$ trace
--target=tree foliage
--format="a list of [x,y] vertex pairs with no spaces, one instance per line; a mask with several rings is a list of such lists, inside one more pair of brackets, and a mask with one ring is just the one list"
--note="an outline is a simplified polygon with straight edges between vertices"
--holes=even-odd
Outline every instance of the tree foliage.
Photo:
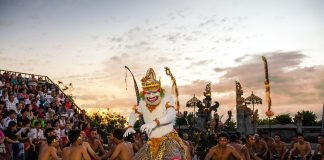
[[237,122],[235,122],[232,120],[231,119],[226,127],[228,129],[235,129],[237,124]]
[[124,128],[125,126],[126,121],[125,117],[121,116],[121,115],[114,112],[109,112],[109,110],[108,108],[106,112],[102,112],[100,113],[99,111],[94,113],[90,114],[91,124],[92,127],[97,127],[98,131],[98,132],[102,137],[102,138],[106,139],[107,135],[111,132],[116,128]]
[[76,98],[73,93],[74,89],[73,85],[74,84],[70,83],[68,85],[63,83],[62,81],[58,81],[58,86],[67,96],[67,97],[70,101],[70,102],[74,103],[75,98]]
[[291,116],[289,115],[291,114],[281,114],[283,115],[278,115],[273,119],[273,123],[276,124],[280,124],[284,125],[287,124],[291,124],[293,121]]
[[[257,122],[258,125],[268,125],[269,123],[269,119],[267,118],[265,119],[258,119]],[[271,124],[274,124],[274,119],[270,119]]]
[[[297,112],[298,113],[294,116],[296,117],[298,114],[301,115],[302,122],[303,126],[315,126],[315,125],[319,123],[315,121],[317,120],[316,119],[317,117],[315,113],[311,111],[307,111],[303,110],[304,111],[299,112],[301,111]],[[296,120],[295,121],[296,123]]]

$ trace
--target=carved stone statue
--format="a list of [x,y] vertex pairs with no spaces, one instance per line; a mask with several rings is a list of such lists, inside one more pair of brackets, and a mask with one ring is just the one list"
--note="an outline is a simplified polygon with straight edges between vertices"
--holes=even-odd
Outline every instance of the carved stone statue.
[[294,118],[294,120],[296,123],[297,129],[297,133],[302,133],[302,125],[303,127],[302,123],[303,117],[301,113],[299,112],[298,111]]
[[[254,134],[253,127],[254,124],[256,124],[256,119],[254,118],[258,118],[258,112],[257,110],[253,113],[251,109],[247,107],[245,103],[244,104],[245,99],[242,97],[243,93],[243,91],[240,83],[236,81],[235,83],[236,85],[236,102],[237,120],[237,131],[240,132],[241,132],[242,136],[246,136],[248,134]],[[255,121],[255,123],[252,122]]]

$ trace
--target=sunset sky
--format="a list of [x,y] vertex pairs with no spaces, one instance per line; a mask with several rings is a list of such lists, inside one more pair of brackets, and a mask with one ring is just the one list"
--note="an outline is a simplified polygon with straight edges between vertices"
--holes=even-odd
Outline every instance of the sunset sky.
[[[316,0],[240,1],[225,0],[221,1],[212,1],[166,0],[161,1],[127,0],[112,1],[99,0],[0,0],[0,69],[10,70],[45,75],[56,81],[60,80],[66,83],[73,83],[77,104],[83,108],[109,108],[124,115],[129,113],[132,105],[136,103],[132,79],[128,73],[127,86],[125,80],[125,65],[129,66],[136,78],[140,87],[140,80],[145,74],[148,68],[153,68],[161,79],[163,85],[170,92],[171,79],[165,75],[164,66],[168,66],[176,77],[180,95],[180,103],[185,110],[185,104],[194,94],[202,100],[204,88],[208,82],[212,82],[212,95],[213,101],[220,101],[219,114],[226,114],[228,110],[235,110],[235,81],[239,81],[244,89],[244,97],[249,96],[252,91],[261,98],[265,99],[264,86],[264,71],[261,55],[268,58],[272,103],[275,114],[289,113],[293,115],[300,110],[312,110],[320,117],[324,100],[324,1]],[[266,107],[265,103],[256,107],[260,112],[261,117],[265,116]]]

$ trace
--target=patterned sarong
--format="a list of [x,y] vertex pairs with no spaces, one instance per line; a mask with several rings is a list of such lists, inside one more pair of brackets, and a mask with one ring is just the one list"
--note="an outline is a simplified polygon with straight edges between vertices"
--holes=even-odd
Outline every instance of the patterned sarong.
[[133,159],[136,160],[185,160],[187,156],[188,153],[186,153],[186,147],[182,140],[178,135],[179,134],[175,131],[172,132],[160,138],[153,138],[148,141],[135,155]]

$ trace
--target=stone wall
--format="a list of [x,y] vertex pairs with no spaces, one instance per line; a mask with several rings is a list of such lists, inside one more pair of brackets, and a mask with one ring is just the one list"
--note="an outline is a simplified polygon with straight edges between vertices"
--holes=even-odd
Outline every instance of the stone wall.
[[[280,125],[276,124],[278,125],[272,125],[271,128],[271,135],[273,138],[275,134],[277,134],[281,135],[281,139],[285,142],[289,143],[292,139],[297,133],[297,126],[294,124]],[[317,134],[318,136],[321,132],[321,126],[302,126],[302,132],[305,138],[305,140],[309,141],[313,143],[317,143]],[[268,134],[269,136],[269,125],[262,125],[258,126],[258,132],[260,135],[264,134]]]

